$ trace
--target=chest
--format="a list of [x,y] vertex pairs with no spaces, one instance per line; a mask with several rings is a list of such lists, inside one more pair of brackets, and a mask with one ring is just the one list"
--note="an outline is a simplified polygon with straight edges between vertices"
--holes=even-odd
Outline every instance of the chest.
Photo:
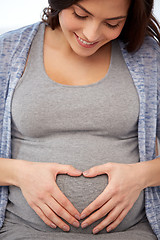
[[97,57],[89,59],[84,59],[86,58],[81,59],[72,55],[65,56],[59,51],[57,51],[48,47],[44,45],[44,64],[45,70],[50,79],[51,79],[61,84],[68,85],[87,85],[95,83],[99,81],[107,74],[110,65],[111,55],[109,51],[107,55],[105,50],[104,54],[99,54]]
[[[109,71],[107,75],[97,83],[85,86],[70,86],[58,84],[50,79],[48,77],[43,71],[43,68],[38,68],[32,64],[28,65],[26,74],[22,78],[14,94],[12,105],[12,117],[18,129],[23,135],[33,137],[39,137],[59,131],[63,132],[67,130],[74,131],[90,131],[98,134],[120,137],[120,138],[134,132],[137,127],[137,121],[139,113],[139,105],[137,93],[130,75],[126,66],[122,60],[121,67],[117,63],[118,59],[116,56],[113,60]],[[34,60],[34,64],[36,65],[39,63]]]

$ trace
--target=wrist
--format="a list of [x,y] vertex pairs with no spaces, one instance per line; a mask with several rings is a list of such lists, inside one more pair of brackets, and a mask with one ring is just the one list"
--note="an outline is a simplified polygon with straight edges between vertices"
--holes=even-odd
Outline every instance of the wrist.
[[24,172],[29,162],[25,161],[25,160],[9,159],[8,164],[10,166],[8,170],[9,174],[7,175],[9,176],[7,180],[8,181],[8,185],[13,185],[19,187],[20,187],[20,183],[23,176],[24,176]]
[[137,163],[138,170],[139,174],[139,177],[138,177],[142,185],[143,189],[149,187],[159,186],[160,184],[160,159],[156,159],[144,162]]
[[21,185],[21,183],[26,176],[25,172],[27,171],[28,167],[28,166],[32,163],[24,160],[15,160],[14,166],[13,168],[12,181],[13,185],[18,186],[16,187],[20,187]]
[[160,158],[156,158],[158,159],[155,159],[145,162],[144,168],[144,172],[145,171],[147,176],[146,183],[147,187],[149,187],[160,186]]
[[24,165],[25,161],[13,159],[0,158],[0,186],[6,186],[13,185],[18,186],[18,176],[23,173],[22,172],[24,168]]
[[146,163],[148,162],[141,162],[133,164],[135,168],[135,176],[137,184],[141,190],[146,189],[144,188],[148,187],[148,175],[147,177],[148,167]]

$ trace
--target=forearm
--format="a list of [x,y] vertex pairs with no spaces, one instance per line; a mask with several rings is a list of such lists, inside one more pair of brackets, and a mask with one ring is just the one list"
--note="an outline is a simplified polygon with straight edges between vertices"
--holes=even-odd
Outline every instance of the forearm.
[[144,187],[144,188],[149,187],[160,186],[160,158],[158,158],[156,159],[144,162],[141,162],[137,164],[137,173],[140,179],[141,180]]
[[0,186],[6,186],[13,185],[17,186],[17,177],[19,172],[23,170],[23,166],[25,161],[12,159],[8,159],[0,158]]

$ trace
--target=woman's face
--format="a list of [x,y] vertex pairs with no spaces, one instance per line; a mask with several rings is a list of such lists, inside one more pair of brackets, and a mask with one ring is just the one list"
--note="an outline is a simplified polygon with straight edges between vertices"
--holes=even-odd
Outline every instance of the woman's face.
[[94,54],[99,49],[103,46],[119,36],[122,30],[125,23],[128,11],[130,4],[130,0],[82,0],[68,8],[63,10],[59,14],[59,18],[60,26],[64,35],[64,36],[72,50],[77,54],[84,57],[90,56]]

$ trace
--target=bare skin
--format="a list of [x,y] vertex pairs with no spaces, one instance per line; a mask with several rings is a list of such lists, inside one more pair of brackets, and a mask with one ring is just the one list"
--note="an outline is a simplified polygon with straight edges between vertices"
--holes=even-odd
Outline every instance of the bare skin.
[[97,82],[105,76],[109,68],[111,55],[111,44],[102,47],[95,55],[85,59],[76,55],[72,52],[66,53],[60,51],[58,47],[54,49],[52,41],[55,35],[59,34],[60,28],[53,32],[50,28],[46,28],[45,34],[44,49],[44,62],[45,70],[48,76],[53,80],[61,84],[68,85],[86,85],[91,84]]

